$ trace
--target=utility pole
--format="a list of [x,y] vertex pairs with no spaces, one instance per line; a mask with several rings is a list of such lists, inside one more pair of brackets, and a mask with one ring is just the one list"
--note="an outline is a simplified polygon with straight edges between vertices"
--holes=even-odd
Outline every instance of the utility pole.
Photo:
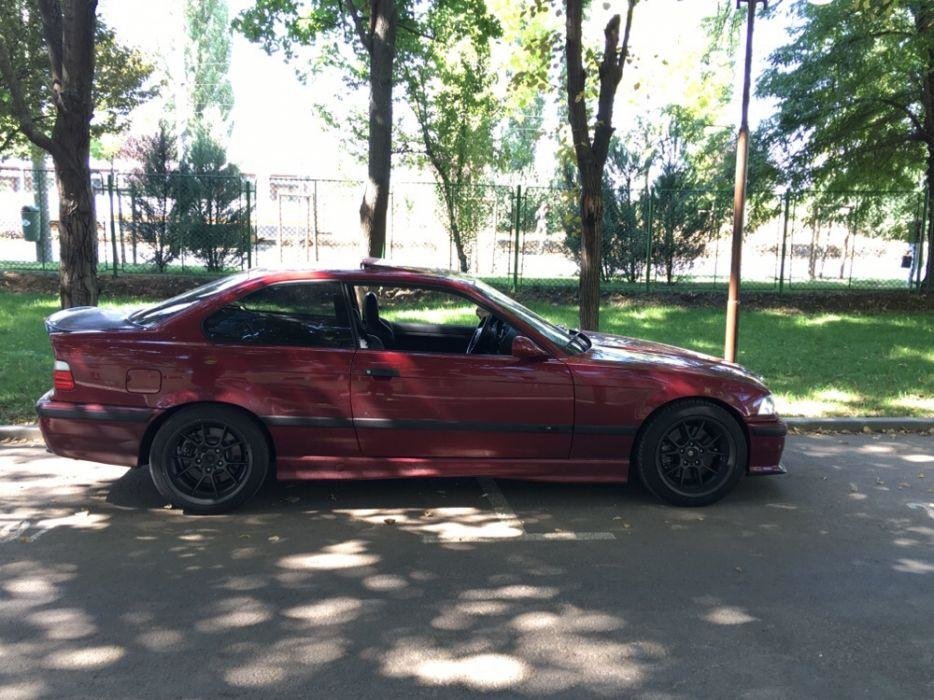
[[737,141],[736,163],[734,189],[732,249],[726,320],[724,359],[730,362],[736,362],[739,330],[739,298],[741,278],[741,260],[744,226],[748,165],[748,149],[749,135],[748,112],[749,108],[752,60],[752,47],[756,9],[759,3],[767,8],[767,0],[737,0],[737,10],[745,1],[747,8],[746,46],[745,54],[741,120]]

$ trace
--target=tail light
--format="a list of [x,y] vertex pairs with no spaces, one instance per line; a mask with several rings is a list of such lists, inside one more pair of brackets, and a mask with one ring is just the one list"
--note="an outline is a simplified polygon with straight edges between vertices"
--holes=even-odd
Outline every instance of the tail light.
[[67,362],[56,360],[54,364],[53,379],[53,385],[56,390],[70,391],[75,388],[75,382],[70,367]]

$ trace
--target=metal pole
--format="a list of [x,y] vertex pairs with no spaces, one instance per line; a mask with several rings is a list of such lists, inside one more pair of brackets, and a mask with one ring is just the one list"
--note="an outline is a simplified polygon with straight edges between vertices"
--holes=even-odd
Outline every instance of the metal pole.
[[110,227],[113,256],[112,269],[112,276],[116,278],[117,274],[118,251],[114,218],[114,181],[113,172],[108,174],[108,180],[107,184],[109,200]]
[[277,243],[279,255],[279,262],[283,262],[283,236],[282,213],[282,206],[283,196],[281,193],[277,193],[278,215],[278,230]]
[[305,240],[306,263],[310,259],[309,250],[311,227],[311,195],[306,194],[304,197],[306,204]]
[[[653,193],[647,183],[646,192],[647,196],[646,211],[646,284],[646,291],[650,291],[651,273],[651,259],[653,231]],[[648,173],[646,179],[648,184]]]
[[733,226],[731,264],[727,306],[724,351],[724,359],[731,363],[736,361],[738,345],[739,321],[739,298],[741,278],[741,262],[747,182],[749,129],[748,118],[752,62],[752,44],[757,3],[761,1],[763,6],[767,6],[767,0],[737,0],[737,9],[745,1],[747,5],[747,22],[741,121],[737,141],[737,146],[733,210]]
[[247,267],[252,269],[252,245],[253,241],[252,230],[251,186],[251,183],[246,180],[245,185],[246,189],[245,193],[246,197],[246,213],[247,235]]
[[784,282],[788,231],[789,223],[790,193],[786,192],[784,196],[784,220],[782,240],[779,280],[779,294],[783,294]]
[[314,241],[315,261],[319,262],[319,243],[318,236],[319,232],[318,225],[318,219],[317,204],[318,200],[317,193],[317,180],[313,180],[313,230]]
[[519,249],[520,223],[522,198],[521,191],[521,185],[517,185],[516,192],[515,221],[514,243],[513,254],[513,291],[517,290],[518,286],[518,271]]

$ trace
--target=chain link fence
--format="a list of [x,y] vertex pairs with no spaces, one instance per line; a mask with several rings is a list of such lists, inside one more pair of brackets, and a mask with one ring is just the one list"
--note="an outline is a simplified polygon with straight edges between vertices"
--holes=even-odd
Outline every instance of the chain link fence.
[[[363,192],[363,182],[286,176],[227,178],[189,173],[171,173],[148,178],[126,173],[96,172],[93,177],[98,225],[98,265],[101,274],[163,273],[214,274],[253,267],[353,267],[367,249],[359,233],[359,207]],[[918,289],[924,268],[927,197],[919,192],[786,192],[752,199],[743,250],[743,283],[745,289],[777,292]],[[434,183],[395,181],[390,194],[385,257],[413,266],[459,269],[509,287],[576,287],[580,239],[576,192],[553,187],[481,185],[448,190]],[[696,291],[725,289],[729,273],[732,192],[643,188],[638,191],[618,189],[605,198],[603,254],[605,287],[608,291]],[[0,167],[0,269],[56,269],[58,256],[57,198],[52,173]],[[23,205],[37,207],[39,235],[24,233]]]

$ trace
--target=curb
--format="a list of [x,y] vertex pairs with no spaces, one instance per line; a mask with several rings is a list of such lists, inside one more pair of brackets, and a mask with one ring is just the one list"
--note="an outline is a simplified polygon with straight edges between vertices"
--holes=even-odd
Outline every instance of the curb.
[[850,417],[820,418],[791,417],[784,419],[789,429],[801,432],[815,432],[819,431],[834,432],[879,432],[896,431],[922,433],[934,431],[934,418],[896,417]]
[[[857,432],[868,433],[893,431],[917,433],[925,433],[934,431],[934,418],[896,417],[852,417],[820,418],[791,417],[783,419],[790,430],[801,433],[816,432]],[[25,440],[43,442],[38,425],[18,425],[0,426],[0,440]]]
[[8,425],[6,426],[0,426],[0,440],[23,440],[43,442],[41,433],[37,425]]

